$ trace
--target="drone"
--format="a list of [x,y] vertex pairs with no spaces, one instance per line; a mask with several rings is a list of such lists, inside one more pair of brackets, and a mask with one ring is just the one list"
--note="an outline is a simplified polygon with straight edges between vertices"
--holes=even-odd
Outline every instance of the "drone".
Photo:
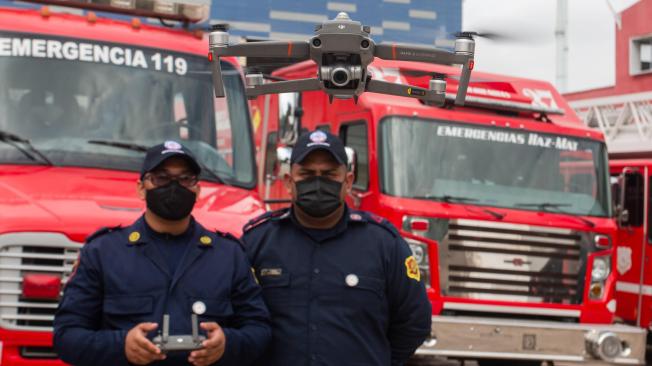
[[246,74],[246,93],[248,98],[252,99],[265,94],[270,94],[322,90],[328,94],[331,102],[333,98],[357,100],[362,93],[369,92],[408,97],[419,99],[431,105],[443,106],[446,102],[446,82],[442,76],[433,76],[426,88],[374,79],[367,68],[375,57],[386,60],[412,61],[444,65],[462,65],[455,105],[463,106],[474,63],[474,54],[475,44],[472,32],[457,33],[453,52],[433,47],[383,43],[376,44],[370,37],[371,28],[351,19],[347,13],[341,12],[332,20],[328,20],[316,26],[315,35],[306,41],[267,41],[229,45],[229,35],[226,28],[216,27],[209,33],[209,59],[211,63],[215,96],[220,98],[225,96],[222,74],[219,58],[229,56],[279,58],[300,61],[312,59],[317,65],[317,78],[266,82],[262,73]]

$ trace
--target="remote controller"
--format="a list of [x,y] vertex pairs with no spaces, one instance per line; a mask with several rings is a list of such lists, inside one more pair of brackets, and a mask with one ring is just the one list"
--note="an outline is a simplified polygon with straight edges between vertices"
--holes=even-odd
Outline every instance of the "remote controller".
[[163,325],[162,334],[157,335],[153,340],[153,343],[159,347],[163,353],[182,351],[191,351],[203,348],[202,343],[206,338],[204,335],[199,335],[198,328],[198,318],[196,314],[192,314],[191,318],[192,326],[192,335],[169,335],[169,314],[165,314],[163,318]]

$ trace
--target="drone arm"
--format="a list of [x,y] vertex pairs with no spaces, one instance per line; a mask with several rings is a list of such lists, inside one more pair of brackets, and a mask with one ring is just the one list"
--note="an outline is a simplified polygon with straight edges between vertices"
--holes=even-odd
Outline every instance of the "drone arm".
[[408,85],[392,83],[378,80],[369,79],[366,85],[366,91],[385,94],[408,97],[424,100],[438,106],[443,106],[445,103],[445,93],[439,93],[432,90],[422,88]]
[[299,60],[307,60],[310,56],[310,47],[308,41],[292,41],[288,42],[280,41],[266,41],[262,42],[243,43],[231,45],[216,48],[216,56],[262,57],[295,58]]
[[252,86],[248,86],[246,90],[247,96],[251,98],[266,94],[290,93],[295,92],[321,90],[321,84],[318,79],[314,78],[309,79],[304,79],[285,81],[281,81]]
[[383,43],[375,45],[374,56],[387,60],[412,61],[446,65],[463,64],[467,62],[469,56],[455,53],[444,50],[423,46],[412,46],[397,44],[390,44]]

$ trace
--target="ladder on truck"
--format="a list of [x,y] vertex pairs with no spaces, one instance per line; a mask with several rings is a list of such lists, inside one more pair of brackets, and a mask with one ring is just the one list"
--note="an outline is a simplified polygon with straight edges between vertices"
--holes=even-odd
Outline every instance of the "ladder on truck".
[[600,129],[604,134],[610,154],[634,155],[642,153],[652,153],[652,92],[619,95],[585,100],[569,101],[571,106],[588,127]]

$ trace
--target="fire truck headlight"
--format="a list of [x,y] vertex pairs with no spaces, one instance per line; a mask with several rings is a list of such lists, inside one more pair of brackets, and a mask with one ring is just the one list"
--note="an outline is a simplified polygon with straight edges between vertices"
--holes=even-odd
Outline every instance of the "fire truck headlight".
[[595,257],[593,261],[591,276],[593,282],[602,282],[606,280],[610,273],[610,260],[608,256],[604,256],[600,257]]
[[428,245],[423,242],[409,238],[405,238],[406,242],[407,242],[418,265],[420,273],[421,281],[425,283],[426,288],[430,288],[430,267],[428,251]]

